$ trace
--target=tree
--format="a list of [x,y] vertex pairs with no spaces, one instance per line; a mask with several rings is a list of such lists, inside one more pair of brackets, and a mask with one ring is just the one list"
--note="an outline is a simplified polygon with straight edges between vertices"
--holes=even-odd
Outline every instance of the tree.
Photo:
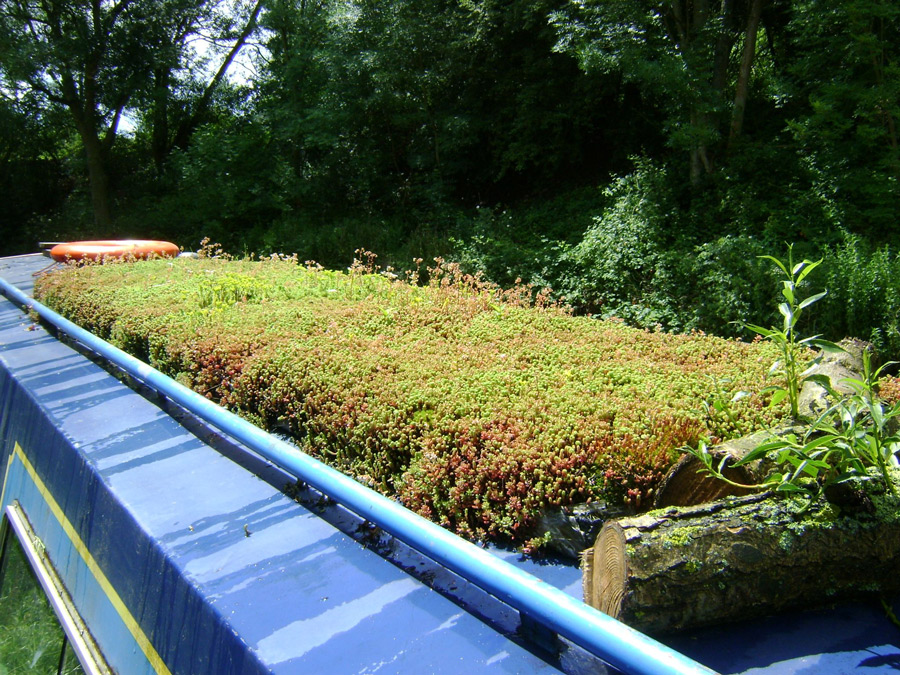
[[[212,3],[199,0],[0,0],[0,86],[11,91],[28,91],[41,98],[46,106],[59,105],[68,111],[83,146],[87,165],[95,223],[100,230],[107,230],[112,222],[109,176],[109,153],[116,139],[124,112],[153,81],[158,89],[168,84],[164,74],[174,68],[183,54],[186,41],[197,29],[201,17],[209,15]],[[193,114],[188,117],[184,129],[192,129],[234,57],[255,25],[260,6],[257,2],[231,50],[199,99]]]
[[[236,58],[257,30],[259,18],[263,7],[263,0],[235,0],[231,2],[205,2],[197,4],[193,11],[179,12],[164,38],[166,42],[165,57],[154,64],[149,99],[142,104],[143,125],[150,129],[152,157],[159,172],[173,149],[186,149],[194,133],[206,119],[215,95],[219,93]],[[187,46],[198,40],[205,45],[201,54]]]
[[32,252],[36,241],[43,236],[36,221],[52,210],[59,207],[68,192],[69,182],[64,160],[66,149],[73,140],[74,131],[67,122],[66,112],[56,106],[44,107],[34,97],[21,92],[0,92],[0,194],[4,194],[4,207],[0,213],[0,232],[5,233],[0,243],[0,255],[18,254]]
[[[743,129],[751,71],[758,56],[757,43],[760,27],[770,0],[586,0],[570,0],[565,10],[553,14],[552,21],[560,36],[557,49],[575,55],[584,69],[617,72],[624,78],[640,85],[645,100],[666,110],[669,145],[690,152],[690,174],[692,182],[697,183],[703,174],[713,172],[717,165],[717,156],[723,156]],[[732,54],[739,44],[741,57],[736,73]]]
[[883,241],[886,235],[897,235],[897,214],[900,207],[900,42],[900,5],[892,0],[797,0],[788,28],[789,47],[793,56],[788,67],[793,115],[789,123],[795,139],[815,178],[815,188],[829,203],[841,222],[849,229]]

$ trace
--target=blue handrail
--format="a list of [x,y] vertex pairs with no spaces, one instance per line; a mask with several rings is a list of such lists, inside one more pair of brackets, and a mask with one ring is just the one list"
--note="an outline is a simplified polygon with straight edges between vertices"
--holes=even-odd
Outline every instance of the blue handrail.
[[271,435],[73,323],[25,294],[0,278],[0,292],[127,373],[169,398],[180,406],[244,444],[255,452],[462,577],[629,675],[711,675],[713,671],[672,649],[583,603],[532,575],[500,559],[300,451],[295,447]]

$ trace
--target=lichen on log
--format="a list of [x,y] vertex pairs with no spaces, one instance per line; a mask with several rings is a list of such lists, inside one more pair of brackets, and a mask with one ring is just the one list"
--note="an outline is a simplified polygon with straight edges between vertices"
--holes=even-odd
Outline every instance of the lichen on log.
[[[583,575],[586,602],[631,626],[654,635],[773,613],[784,609],[822,605],[876,591],[889,594],[900,593],[900,501],[873,480],[864,485],[874,508],[850,513],[822,498],[810,504],[804,499],[762,495],[738,497],[693,507],[663,509],[606,523],[585,560]],[[895,470],[894,479],[900,481],[900,470]]]

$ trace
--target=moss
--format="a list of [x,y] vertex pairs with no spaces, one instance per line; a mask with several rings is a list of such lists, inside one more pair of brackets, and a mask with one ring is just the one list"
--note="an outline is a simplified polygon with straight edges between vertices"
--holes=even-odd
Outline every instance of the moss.
[[701,527],[688,526],[686,527],[680,527],[670,532],[666,532],[662,533],[662,544],[664,548],[679,547],[689,545],[693,540],[695,535],[703,530]]
[[781,534],[779,538],[779,548],[784,551],[789,552],[793,549],[796,542],[796,539],[793,533],[785,529]]

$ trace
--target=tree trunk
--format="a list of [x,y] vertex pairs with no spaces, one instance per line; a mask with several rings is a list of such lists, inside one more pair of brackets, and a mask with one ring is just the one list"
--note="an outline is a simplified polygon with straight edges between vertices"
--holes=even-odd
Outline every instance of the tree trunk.
[[106,154],[95,129],[78,129],[84,146],[86,156],[93,212],[96,227],[101,235],[107,233],[112,223],[109,183],[106,165]]
[[170,150],[169,137],[169,115],[168,104],[169,98],[170,76],[171,70],[167,67],[160,67],[154,71],[154,89],[152,107],[152,125],[151,148],[153,159],[157,174],[161,174]]
[[720,94],[724,91],[727,81],[729,56],[732,50],[735,39],[731,26],[733,22],[733,0],[722,0],[720,8],[720,15],[722,23],[716,41],[714,56],[713,74],[711,83],[714,90]]
[[667,509],[605,523],[594,545],[585,555],[583,569],[585,602],[639,630],[656,635],[764,615],[791,608],[803,608],[856,598],[865,592],[900,593],[900,533],[900,500],[884,492],[868,495],[871,513],[841,514],[839,508],[821,499],[801,514],[802,502],[764,495],[742,497],[684,509]]
[[738,75],[729,140],[729,148],[737,137],[741,136],[749,88],[749,82],[756,51],[756,44],[763,4],[763,0],[752,0],[747,23],[742,59]]

